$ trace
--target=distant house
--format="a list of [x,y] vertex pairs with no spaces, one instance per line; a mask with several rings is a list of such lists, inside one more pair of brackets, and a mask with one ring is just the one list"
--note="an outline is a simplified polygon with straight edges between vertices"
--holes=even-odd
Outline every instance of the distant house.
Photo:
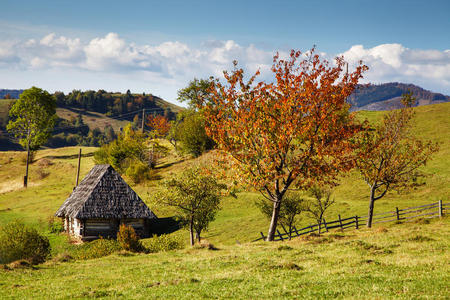
[[73,191],[55,214],[58,217],[64,218],[64,229],[70,234],[83,240],[91,240],[101,237],[116,237],[120,224],[132,225],[137,234],[142,238],[150,236],[152,224],[157,218],[154,213],[150,210],[142,200],[110,165],[96,165]]

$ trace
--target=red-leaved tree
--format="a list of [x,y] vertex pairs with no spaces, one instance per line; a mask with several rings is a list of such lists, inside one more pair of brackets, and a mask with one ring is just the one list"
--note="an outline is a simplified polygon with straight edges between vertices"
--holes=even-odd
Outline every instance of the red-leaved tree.
[[359,127],[349,112],[349,106],[345,100],[351,94],[367,67],[360,62],[353,73],[343,72],[345,64],[343,57],[337,57],[335,66],[320,58],[314,48],[301,58],[301,52],[292,50],[287,60],[280,59],[278,55],[274,56],[272,71],[275,77],[272,83],[255,82],[258,72],[245,82],[243,69],[235,68],[231,73],[225,72],[226,85],[216,81],[212,89],[212,99],[204,105],[203,112],[207,122],[206,127],[207,132],[216,142],[219,150],[225,155],[223,162],[230,164],[237,173],[240,181],[257,189],[266,198],[273,202],[273,210],[267,240],[273,241],[281,205],[289,188],[306,189],[313,184],[334,182],[338,172],[349,170],[353,164],[352,150],[353,144],[351,140],[358,131]]
[[155,115],[148,115],[146,125],[150,127],[157,137],[166,137],[170,129],[170,123],[168,119],[164,116],[160,115],[153,116]]

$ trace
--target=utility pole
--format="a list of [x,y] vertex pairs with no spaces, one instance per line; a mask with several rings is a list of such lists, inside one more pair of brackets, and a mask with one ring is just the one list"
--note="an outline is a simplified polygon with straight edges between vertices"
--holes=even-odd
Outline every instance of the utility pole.
[[24,177],[24,187],[27,188],[28,180],[29,163],[30,157],[30,140],[29,133],[28,131],[27,144],[27,149],[26,166],[26,175]]
[[78,161],[77,174],[76,179],[76,183],[75,187],[78,186],[79,180],[80,167],[81,159],[81,155],[82,149],[80,148],[79,150]]
[[143,134],[144,132],[144,126],[145,122],[144,124],[145,118],[145,109],[143,109],[142,112],[142,123],[141,128]]

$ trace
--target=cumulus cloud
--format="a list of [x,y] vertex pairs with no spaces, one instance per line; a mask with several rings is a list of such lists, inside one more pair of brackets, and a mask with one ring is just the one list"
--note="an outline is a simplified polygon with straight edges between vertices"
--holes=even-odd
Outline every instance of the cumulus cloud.
[[[263,50],[253,45],[241,45],[232,40],[221,41],[217,40],[206,41],[195,47],[176,41],[169,41],[156,45],[146,44],[142,45],[126,41],[116,33],[111,33],[85,41],[78,38],[71,38],[51,33],[41,38],[22,41],[0,41],[0,69],[15,70],[14,75],[19,71],[40,72],[45,75],[57,72],[68,74],[90,74],[95,73],[106,82],[111,78],[111,87],[120,80],[125,81],[133,78],[132,82],[150,89],[159,84],[175,90],[168,94],[175,95],[177,89],[181,88],[194,77],[201,78],[212,76],[221,77],[223,70],[231,70],[233,60],[237,60],[249,75],[260,69],[263,78],[267,78],[272,64],[272,57],[276,50],[272,51]],[[409,49],[400,44],[384,44],[371,48],[366,48],[362,45],[356,45],[341,54],[350,64],[356,65],[360,59],[371,68],[365,75],[365,82],[381,82],[398,81],[418,84],[426,88],[445,93],[450,93],[450,50],[441,51],[437,50]],[[319,53],[326,58],[333,58],[333,54]],[[280,51],[280,57],[288,57],[288,52]],[[107,86],[99,86],[98,88],[112,89]]]
[[384,44],[371,48],[365,48],[361,45],[355,45],[341,55],[351,63],[355,64],[361,59],[370,69],[366,76],[366,81],[373,82],[378,82],[399,81],[411,83],[422,84],[426,88],[434,88],[446,93],[450,93],[450,50],[441,51],[430,49],[431,50],[410,49],[400,44]]

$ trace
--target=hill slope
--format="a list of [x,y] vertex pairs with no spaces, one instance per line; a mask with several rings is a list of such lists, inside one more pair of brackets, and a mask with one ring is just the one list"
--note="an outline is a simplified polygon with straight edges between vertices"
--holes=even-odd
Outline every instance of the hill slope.
[[[21,188],[24,166],[23,162],[24,152],[0,152],[0,220],[0,224],[19,217],[30,223],[36,224],[53,214],[70,193],[74,185],[78,147],[68,147],[67,148],[40,150],[37,154],[37,161],[30,166],[30,187],[26,189]],[[423,170],[429,175],[425,180],[426,184],[406,193],[398,194],[393,192],[378,201],[375,208],[376,212],[392,211],[397,206],[401,208],[425,204],[439,200],[450,201],[450,135],[450,123],[448,119],[450,112],[450,102],[415,108],[417,115],[414,129],[417,136],[424,139],[430,139],[439,143],[440,150]],[[218,214],[216,220],[210,225],[210,231],[204,236],[214,243],[231,244],[250,241],[259,237],[259,232],[267,230],[269,221],[263,217],[255,204],[260,194],[251,191],[240,193],[237,199],[225,198],[222,202],[222,209]],[[367,214],[369,190],[366,185],[357,174],[352,173],[342,179],[342,184],[335,189],[334,196],[336,203],[327,214],[327,219],[334,220],[339,214],[343,217]],[[155,179],[142,185],[131,185],[155,213],[159,217],[169,217],[174,215],[174,211],[154,203],[152,196],[158,188],[159,180],[179,171],[195,160],[173,154],[161,160],[156,170]],[[81,179],[91,169],[94,163],[91,155],[82,159]],[[381,118],[382,112],[365,112],[358,112],[360,117],[375,122]],[[312,221],[305,214],[298,225],[307,225]],[[91,153],[97,148],[83,148],[84,155]],[[207,154],[198,160],[208,163],[209,159]],[[185,230],[175,233],[186,237]],[[41,172],[48,172],[47,176]]]
[[396,109],[401,107],[401,95],[410,91],[412,92],[417,99],[416,106],[435,104],[450,101],[450,97],[439,93],[435,93],[424,89],[416,85],[393,82],[394,83],[387,83],[376,85],[359,85],[358,89],[350,96],[348,100],[353,106],[353,110],[387,110]]

